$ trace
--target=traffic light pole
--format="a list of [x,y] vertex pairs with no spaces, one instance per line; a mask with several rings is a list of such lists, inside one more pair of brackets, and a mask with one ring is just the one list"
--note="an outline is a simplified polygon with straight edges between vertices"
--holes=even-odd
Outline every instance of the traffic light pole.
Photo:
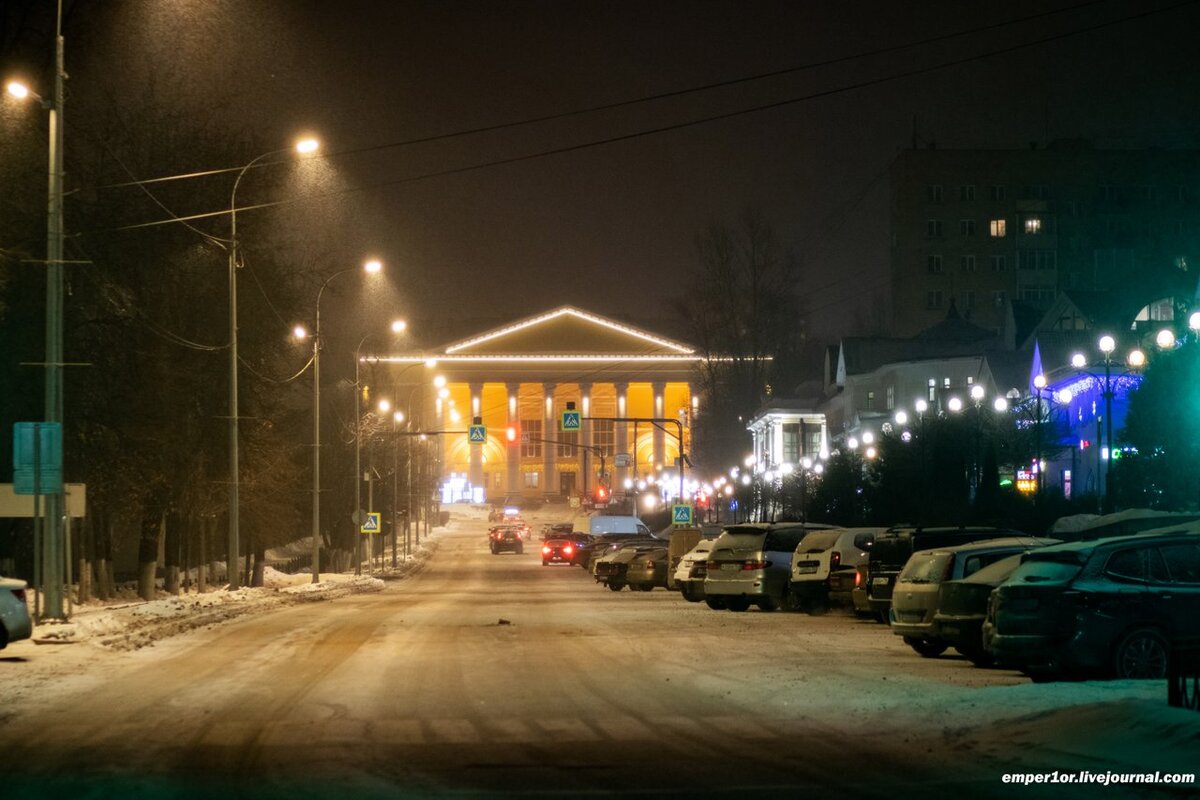
[[[665,433],[670,433],[663,427],[666,423],[675,425],[677,430],[676,435],[679,447],[678,468],[679,490],[679,500],[682,501],[684,496],[684,466],[683,425],[679,420],[667,418],[632,418],[626,417],[604,418],[582,417],[586,421],[597,419],[610,419],[615,422],[649,423]],[[634,447],[636,453],[636,438],[635,437]]]

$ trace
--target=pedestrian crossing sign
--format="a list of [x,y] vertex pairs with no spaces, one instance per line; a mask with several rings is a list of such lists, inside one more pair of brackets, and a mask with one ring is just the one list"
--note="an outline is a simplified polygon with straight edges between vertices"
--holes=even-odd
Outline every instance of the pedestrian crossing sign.
[[672,516],[673,524],[679,526],[691,526],[693,521],[692,518],[692,506],[689,504],[677,504],[672,506]]
[[487,440],[486,426],[481,424],[471,424],[468,429],[468,441],[472,444],[485,444]]
[[570,431],[581,431],[581,413],[577,410],[564,410],[561,415],[560,430],[565,432]]
[[381,533],[381,512],[368,512],[361,526],[361,533],[368,534]]

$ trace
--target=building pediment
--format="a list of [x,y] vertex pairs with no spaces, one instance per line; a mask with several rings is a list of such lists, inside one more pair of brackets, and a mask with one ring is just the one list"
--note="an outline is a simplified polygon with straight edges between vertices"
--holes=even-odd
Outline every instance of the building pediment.
[[467,357],[496,356],[556,356],[575,355],[588,357],[603,356],[677,356],[694,354],[692,348],[641,329],[569,306],[562,307],[490,330],[446,346],[442,351],[443,355]]

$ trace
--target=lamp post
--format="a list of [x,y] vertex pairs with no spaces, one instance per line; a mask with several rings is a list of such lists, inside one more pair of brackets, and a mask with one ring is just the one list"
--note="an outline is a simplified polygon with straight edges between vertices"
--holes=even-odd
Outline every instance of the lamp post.
[[[63,185],[64,81],[66,77],[64,57],[65,43],[62,34],[62,1],[58,0],[55,27],[55,54],[53,100],[48,100],[38,95],[23,84],[15,81],[8,84],[8,92],[17,99],[36,98],[48,112],[48,179],[46,269],[47,281],[46,300],[44,414],[46,422],[62,424],[64,417],[62,369],[63,363],[63,272],[64,221],[63,216]],[[63,488],[60,484],[53,493],[46,495],[45,513],[46,518],[43,583],[42,590],[45,600],[41,618],[63,618],[62,570],[64,557],[63,516],[65,509]]]
[[[361,466],[361,451],[362,417],[360,404],[362,391],[360,381],[361,347],[374,333],[369,331],[360,340],[355,349],[355,379],[354,383],[355,399],[355,506],[353,517],[355,527],[362,525],[361,492],[362,471]],[[355,539],[355,575],[361,574],[361,531],[356,529],[354,533]],[[401,320],[395,320],[391,327],[393,332],[398,334],[406,331],[406,324]],[[381,268],[379,261],[372,261],[367,264],[368,272],[378,272]]]
[[[312,583],[319,583],[320,531],[320,356],[322,345],[320,330],[320,305],[323,293],[329,284],[338,276],[356,271],[360,268],[348,268],[333,273],[322,284],[317,294],[314,333],[312,337],[313,348],[313,455],[312,516],[311,534],[312,538]],[[370,274],[379,272],[381,268],[380,262],[372,260],[365,263],[361,268]],[[305,334],[304,329],[298,326],[295,332],[297,338],[303,338]]]
[[283,148],[267,152],[251,160],[238,173],[231,192],[230,211],[230,235],[228,251],[230,367],[229,396],[229,467],[230,475],[228,537],[228,564],[229,589],[236,590],[240,585],[238,566],[239,550],[239,475],[238,452],[238,387],[237,286],[238,248],[236,196],[243,178],[249,170],[264,160],[294,149],[297,153],[308,154],[315,152],[319,146],[315,139],[308,138],[297,142],[293,148]]

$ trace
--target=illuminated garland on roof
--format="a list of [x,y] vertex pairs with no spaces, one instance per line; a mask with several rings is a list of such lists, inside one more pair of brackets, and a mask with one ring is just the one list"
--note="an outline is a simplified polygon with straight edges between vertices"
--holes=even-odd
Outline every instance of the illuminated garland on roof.
[[521,322],[489,332],[479,336],[452,345],[445,350],[447,355],[514,332],[566,315],[571,315],[584,320],[643,340],[657,345],[669,348],[683,354],[693,354],[694,350],[674,342],[660,338],[634,328],[616,323],[610,320],[590,314],[569,306],[565,306],[551,312],[527,319]]

